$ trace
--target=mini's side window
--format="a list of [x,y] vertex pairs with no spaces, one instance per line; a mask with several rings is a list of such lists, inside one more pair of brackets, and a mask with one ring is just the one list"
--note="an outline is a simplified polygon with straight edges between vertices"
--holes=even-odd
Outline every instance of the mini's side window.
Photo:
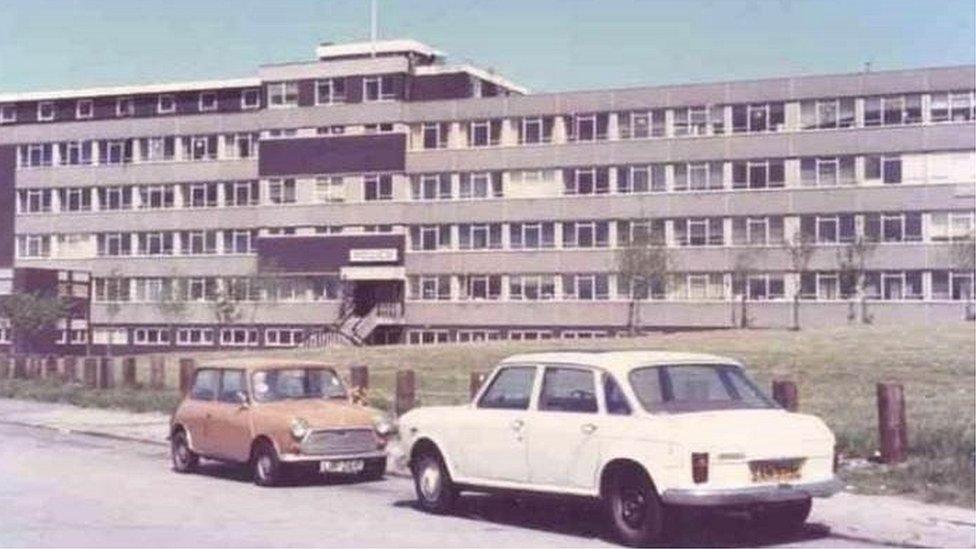
[[508,367],[500,370],[482,396],[478,403],[478,408],[508,409],[523,410],[528,409],[536,373],[535,367],[525,366],[523,367]]
[[539,410],[585,413],[596,413],[598,409],[593,372],[585,369],[549,367],[545,371],[539,405]]
[[612,376],[608,374],[604,374],[604,396],[607,413],[613,415],[630,415],[631,409],[627,399],[619,385]]
[[241,370],[229,370],[223,370],[221,378],[221,384],[218,399],[222,402],[237,403],[236,393],[241,392],[246,393],[244,372]]
[[195,400],[213,400],[217,394],[220,377],[220,371],[213,369],[201,369],[196,372],[194,383],[190,393],[190,397]]

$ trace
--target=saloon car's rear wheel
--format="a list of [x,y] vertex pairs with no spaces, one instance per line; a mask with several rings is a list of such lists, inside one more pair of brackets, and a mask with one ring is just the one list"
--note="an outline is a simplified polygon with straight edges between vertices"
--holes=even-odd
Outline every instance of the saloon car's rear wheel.
[[426,452],[414,461],[413,473],[415,488],[420,506],[426,511],[439,514],[448,513],[453,508],[457,493],[446,467],[441,458],[436,452]]
[[654,542],[661,536],[663,521],[663,506],[650,479],[645,472],[634,467],[624,467],[611,473],[605,486],[604,497],[613,533],[620,542],[629,546],[645,546]]
[[172,435],[171,444],[171,455],[173,470],[180,473],[188,473],[194,471],[197,467],[199,463],[199,456],[190,449],[186,433],[181,429]]
[[252,452],[251,464],[254,482],[260,486],[274,486],[280,483],[283,475],[283,469],[273,445],[266,441],[261,440],[257,443]]
[[809,497],[801,501],[779,504],[752,511],[753,519],[763,531],[777,535],[786,535],[794,533],[801,529],[808,517],[812,507],[812,501]]
[[384,477],[386,469],[387,461],[385,457],[380,458],[370,459],[365,461],[363,470],[359,473],[359,477],[364,480],[378,480]]

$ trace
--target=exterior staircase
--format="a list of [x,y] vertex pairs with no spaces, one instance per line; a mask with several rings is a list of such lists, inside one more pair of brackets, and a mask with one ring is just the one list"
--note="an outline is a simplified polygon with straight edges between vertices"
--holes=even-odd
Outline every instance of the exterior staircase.
[[377,304],[364,315],[356,315],[351,307],[346,307],[345,303],[340,310],[339,320],[332,326],[308,335],[303,343],[305,347],[319,348],[324,347],[359,346],[364,345],[370,336],[377,328],[382,326],[403,324],[403,303],[389,302]]

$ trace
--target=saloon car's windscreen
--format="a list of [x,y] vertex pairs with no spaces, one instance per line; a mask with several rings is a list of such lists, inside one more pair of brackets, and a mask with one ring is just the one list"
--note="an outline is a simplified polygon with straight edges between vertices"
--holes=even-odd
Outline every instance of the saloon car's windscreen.
[[315,398],[346,398],[346,391],[341,381],[333,370],[325,368],[265,369],[254,373],[252,378],[255,400],[263,402],[292,399]]
[[645,409],[651,412],[686,412],[727,409],[771,408],[775,406],[745,375],[740,368],[730,365],[709,365],[689,364],[646,367],[631,371],[629,378],[635,393]]

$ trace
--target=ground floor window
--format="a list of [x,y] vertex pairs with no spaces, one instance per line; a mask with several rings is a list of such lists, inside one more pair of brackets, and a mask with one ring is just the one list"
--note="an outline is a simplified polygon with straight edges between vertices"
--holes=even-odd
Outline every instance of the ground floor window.
[[137,328],[133,330],[133,343],[136,345],[168,345],[170,342],[170,329],[162,327],[145,327],[143,328]]
[[502,339],[502,335],[500,331],[496,330],[461,330],[457,332],[457,341],[463,343],[472,342],[497,341]]
[[221,331],[221,345],[228,346],[258,346],[258,330],[251,328],[226,328]]
[[515,341],[527,341],[546,340],[553,339],[553,333],[548,330],[513,330],[508,332],[508,339]]
[[265,345],[270,346],[291,347],[301,345],[304,339],[304,330],[300,329],[267,329],[265,332]]
[[213,330],[209,328],[181,328],[177,330],[177,345],[184,346],[195,346],[202,345],[211,346],[214,342],[214,337]]
[[421,345],[439,343],[446,343],[450,342],[450,332],[447,330],[415,330],[408,333],[408,342],[412,345]]

